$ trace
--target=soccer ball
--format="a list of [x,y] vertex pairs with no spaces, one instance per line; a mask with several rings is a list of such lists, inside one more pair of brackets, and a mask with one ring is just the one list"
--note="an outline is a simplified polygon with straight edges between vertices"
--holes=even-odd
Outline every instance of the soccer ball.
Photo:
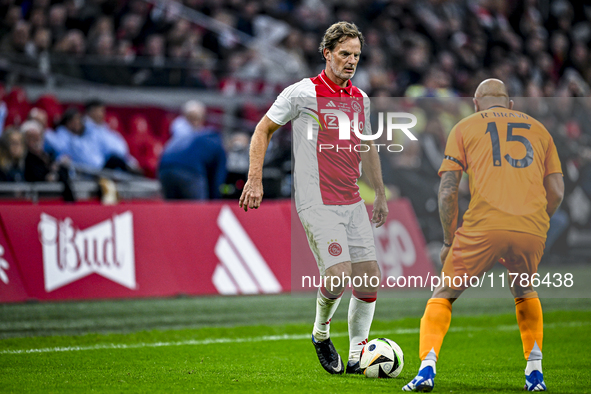
[[404,365],[404,357],[402,349],[392,340],[384,338],[378,338],[370,341],[364,346],[361,352],[360,363],[360,367],[363,371],[364,375],[369,378],[394,378],[398,376],[402,370]]

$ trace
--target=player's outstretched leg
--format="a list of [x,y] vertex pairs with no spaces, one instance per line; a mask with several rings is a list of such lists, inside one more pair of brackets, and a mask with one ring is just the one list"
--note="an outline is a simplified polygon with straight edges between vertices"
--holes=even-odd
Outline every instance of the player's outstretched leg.
[[535,292],[527,293],[527,298],[515,298],[517,320],[521,335],[523,345],[524,355],[527,361],[527,365],[525,371],[526,382],[524,389],[528,391],[546,391],[546,386],[543,378],[542,367],[542,353],[543,329],[543,318],[541,304]]
[[348,326],[350,342],[349,355],[346,371],[347,374],[361,374],[363,373],[359,366],[360,354],[363,347],[367,342],[369,333],[375,310],[376,301],[377,295],[376,291],[365,292],[354,289],[353,294],[350,300],[348,315]]
[[342,374],[344,370],[343,362],[330,339],[330,322],[340,302],[342,291],[338,295],[332,294],[324,288],[318,290],[316,310],[316,316],[312,336],[312,342],[314,346],[321,365],[328,373],[335,374]]
[[451,321],[452,303],[447,298],[432,298],[428,301],[420,326],[420,357],[422,361],[417,376],[410,382],[402,388],[403,391],[424,392],[429,392],[433,390],[434,386],[434,380],[436,373],[436,364],[438,356],[444,337],[447,332]]

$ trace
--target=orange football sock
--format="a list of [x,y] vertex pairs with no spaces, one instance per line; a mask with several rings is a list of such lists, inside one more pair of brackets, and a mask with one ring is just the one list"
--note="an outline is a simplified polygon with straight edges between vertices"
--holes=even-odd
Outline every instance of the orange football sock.
[[525,359],[529,361],[542,360],[543,322],[543,317],[541,303],[536,293],[530,293],[528,298],[515,298],[517,320],[521,335]]
[[420,360],[430,359],[436,362],[444,338],[450,326],[452,311],[452,304],[448,299],[442,298],[431,298],[427,303],[424,315],[421,320],[420,329]]

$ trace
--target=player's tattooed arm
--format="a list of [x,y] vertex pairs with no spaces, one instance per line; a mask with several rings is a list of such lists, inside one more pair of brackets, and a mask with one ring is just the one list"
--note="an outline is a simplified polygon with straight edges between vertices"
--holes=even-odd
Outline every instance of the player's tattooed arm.
[[444,242],[447,244],[451,244],[453,240],[457,225],[458,213],[458,189],[461,178],[462,171],[447,171],[442,174],[438,197],[440,218],[442,224],[444,235]]

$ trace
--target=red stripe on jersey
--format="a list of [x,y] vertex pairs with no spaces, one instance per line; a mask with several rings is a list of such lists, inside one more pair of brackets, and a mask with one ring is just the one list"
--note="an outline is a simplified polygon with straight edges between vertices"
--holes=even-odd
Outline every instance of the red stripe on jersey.
[[[352,121],[354,109],[350,106],[352,101],[357,101],[360,105],[361,111],[358,115],[359,125],[365,125],[363,98],[362,92],[349,81],[346,88],[339,87],[327,77],[324,71],[319,75],[311,79],[315,86],[318,107],[318,111],[324,118],[327,127],[318,130],[318,136],[316,149],[318,164],[320,189],[322,200],[325,205],[349,205],[361,201],[357,180],[361,174],[359,170],[361,160],[360,153],[354,150],[355,145],[360,144],[360,139],[351,131],[351,140],[339,140],[339,134],[338,123],[333,115],[322,114],[322,109],[336,109],[344,111]],[[336,148],[319,150],[321,144],[329,144]]]

